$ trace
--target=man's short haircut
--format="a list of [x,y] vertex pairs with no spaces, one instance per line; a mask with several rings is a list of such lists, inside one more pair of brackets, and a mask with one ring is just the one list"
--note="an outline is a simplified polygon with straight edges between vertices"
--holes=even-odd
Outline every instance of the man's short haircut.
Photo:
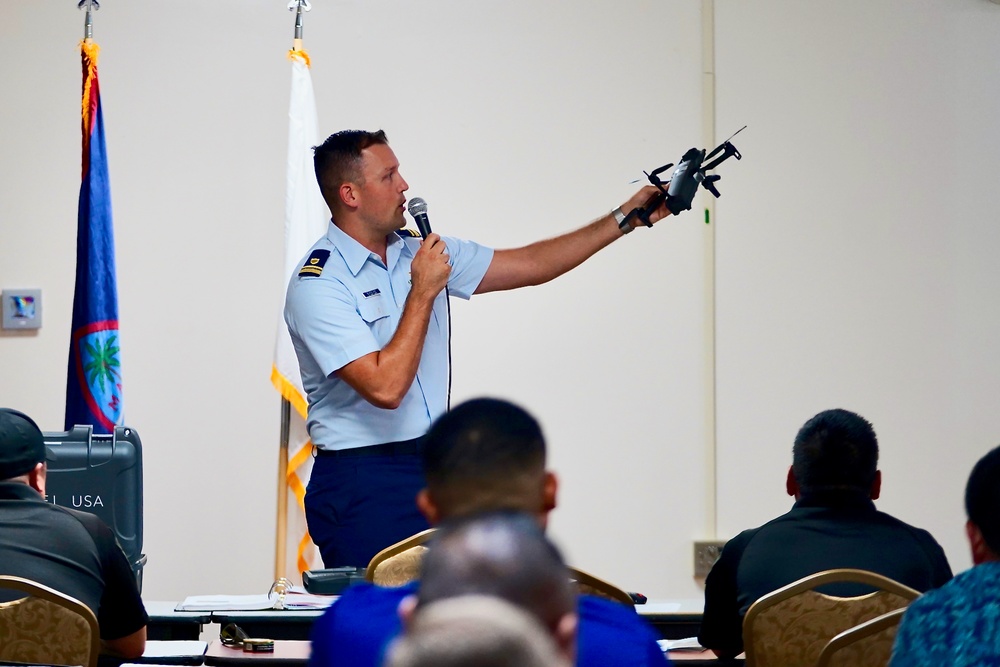
[[537,421],[523,409],[507,401],[490,398],[481,398],[465,402],[439,418],[432,426],[425,439],[423,459],[429,493],[445,517],[469,513],[507,509],[532,512],[539,512],[545,472],[546,447],[541,429]]
[[314,166],[316,175],[322,194],[329,204],[342,183],[351,182],[363,184],[361,169],[362,151],[373,145],[389,143],[384,131],[343,130],[329,136],[322,144],[314,147]]
[[418,608],[436,601],[466,595],[486,595],[501,598],[531,613],[554,635],[561,620],[575,611],[575,595],[565,563],[557,548],[546,538],[535,516],[517,512],[497,512],[464,517],[446,522],[436,534],[422,562],[418,600]]
[[793,448],[793,473],[800,488],[803,492],[850,488],[860,489],[866,493],[870,490],[876,476],[878,459],[878,447],[877,438],[871,423],[856,413],[842,409],[834,409],[819,413],[804,424],[796,436]]
[[390,645],[385,663],[385,667],[506,667],[556,667],[569,664],[558,652],[555,641],[530,614],[503,600],[485,596],[463,596],[430,603],[415,614],[404,635]]
[[972,470],[966,488],[965,503],[968,520],[978,527],[986,544],[995,554],[1000,555],[1000,447],[996,447],[980,459]]

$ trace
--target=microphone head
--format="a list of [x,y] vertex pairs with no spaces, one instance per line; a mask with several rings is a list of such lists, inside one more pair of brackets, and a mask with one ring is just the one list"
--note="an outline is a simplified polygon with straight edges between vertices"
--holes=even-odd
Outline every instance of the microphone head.
[[415,197],[410,199],[408,205],[408,213],[415,218],[419,215],[427,215],[427,204],[425,200],[419,197]]

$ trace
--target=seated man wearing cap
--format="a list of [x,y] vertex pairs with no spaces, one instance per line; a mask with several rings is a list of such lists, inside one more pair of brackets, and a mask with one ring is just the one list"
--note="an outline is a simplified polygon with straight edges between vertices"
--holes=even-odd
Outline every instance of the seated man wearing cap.
[[141,656],[145,648],[147,615],[143,606],[131,568],[112,531],[102,520],[91,514],[57,506],[45,501],[46,453],[42,432],[31,418],[15,410],[0,408],[0,575],[17,576],[42,584],[77,599],[93,610],[99,622],[103,653],[131,659]]

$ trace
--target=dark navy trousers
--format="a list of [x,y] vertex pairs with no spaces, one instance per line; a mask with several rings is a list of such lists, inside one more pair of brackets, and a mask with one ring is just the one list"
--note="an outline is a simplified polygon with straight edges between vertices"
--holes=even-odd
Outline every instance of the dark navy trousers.
[[365,568],[374,555],[386,547],[428,528],[428,524],[416,506],[416,495],[425,486],[421,457],[415,453],[366,456],[316,456],[304,501],[307,524],[311,536],[320,551],[325,567],[352,566]]

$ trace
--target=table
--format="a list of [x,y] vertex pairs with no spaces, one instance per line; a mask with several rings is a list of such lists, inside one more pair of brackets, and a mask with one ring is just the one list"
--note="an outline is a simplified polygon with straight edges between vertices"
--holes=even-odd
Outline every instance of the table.
[[307,641],[295,640],[275,640],[274,652],[247,652],[239,648],[225,646],[217,639],[210,643],[205,654],[205,664],[220,667],[302,667],[307,664],[310,652],[311,643]]
[[[309,638],[312,625],[325,610],[302,610],[226,611],[211,611],[211,622],[223,625],[235,623],[245,630],[249,636],[293,640],[305,640]],[[635,609],[657,632],[663,639],[677,639],[696,636],[700,629],[703,607],[702,599],[652,600],[643,605],[637,605]]]
[[[310,642],[295,640],[276,640],[274,653],[258,653],[246,652],[241,649],[224,646],[218,639],[208,645],[204,660],[206,665],[217,667],[303,667],[307,665],[310,652]],[[694,651],[681,650],[668,652],[668,656],[674,664],[707,667],[714,665],[722,666],[727,665],[737,666],[745,664],[742,659],[730,660],[719,660],[709,651]]]
[[728,667],[735,667],[745,665],[745,659],[741,658],[725,659],[720,659],[716,657],[714,653],[706,649],[706,650],[693,652],[688,650],[670,651],[666,652],[668,657],[674,665],[689,665],[692,667],[707,667],[711,666]]
[[313,622],[324,613],[326,609],[310,609],[308,610],[274,610],[252,611],[215,611],[211,613],[211,621],[223,627],[231,622],[241,627],[250,637],[256,637],[285,640],[308,640]]
[[662,639],[678,639],[697,636],[700,630],[704,603],[702,598],[696,599],[664,600],[651,600],[643,605],[636,605],[635,609],[658,633]]
[[150,620],[147,625],[147,640],[199,640],[202,626],[212,621],[210,612],[178,612],[173,610],[178,603],[174,601],[143,601]]

